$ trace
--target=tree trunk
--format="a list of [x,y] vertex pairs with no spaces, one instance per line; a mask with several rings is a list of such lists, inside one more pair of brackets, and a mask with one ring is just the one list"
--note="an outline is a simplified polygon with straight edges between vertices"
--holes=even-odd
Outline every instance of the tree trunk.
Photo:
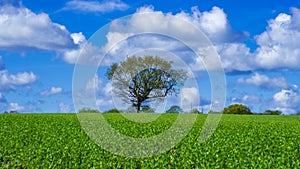
[[141,102],[137,102],[136,109],[137,113],[139,113],[140,112]]

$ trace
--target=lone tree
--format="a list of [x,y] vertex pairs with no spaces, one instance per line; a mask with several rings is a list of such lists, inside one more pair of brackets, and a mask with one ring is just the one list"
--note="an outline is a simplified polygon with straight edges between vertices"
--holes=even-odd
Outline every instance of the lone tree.
[[187,72],[183,70],[176,70],[172,69],[172,62],[164,60],[158,57],[148,56],[142,57],[132,56],[123,61],[119,64],[113,64],[108,70],[106,74],[107,78],[112,81],[113,89],[114,94],[122,99],[124,102],[129,103],[136,108],[136,112],[140,112],[141,107],[148,106],[142,104],[153,101],[157,99],[164,99],[167,95],[178,94],[179,89],[178,87],[183,84],[183,83],[187,77]]

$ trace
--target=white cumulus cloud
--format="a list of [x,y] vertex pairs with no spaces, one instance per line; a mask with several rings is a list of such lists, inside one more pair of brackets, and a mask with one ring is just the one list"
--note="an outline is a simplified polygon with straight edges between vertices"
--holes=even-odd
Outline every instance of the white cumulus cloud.
[[215,45],[216,48],[220,56],[222,63],[223,66],[226,72],[230,72],[235,70],[242,71],[246,71],[253,70],[255,64],[252,58],[253,54],[250,52],[250,48],[245,45],[246,44],[233,42],[234,43],[223,43]]
[[100,60],[102,57],[102,52],[100,48],[91,44],[91,43],[86,42],[88,43],[82,43],[80,44],[78,49],[68,50],[63,53],[63,60],[68,63],[73,64],[77,63],[87,65],[97,65]]
[[187,88],[182,88],[181,91],[181,106],[183,110],[187,111],[191,109],[192,108],[198,107],[199,103],[199,92],[197,88],[195,87],[189,87],[191,88],[185,87]]
[[2,39],[0,42],[0,49],[24,50],[29,49],[49,50],[53,51],[59,51],[71,49],[77,47],[73,42],[69,32],[68,31],[65,26],[52,22],[47,13],[41,13],[37,14],[33,12],[27,8],[23,7],[14,7],[10,5],[5,5],[0,7],[0,39]]
[[251,104],[255,103],[259,103],[261,99],[260,98],[260,97],[253,95],[244,95],[242,98],[242,102],[246,104],[252,103]]
[[286,88],[288,87],[288,83],[286,81],[284,77],[279,77],[271,78],[266,75],[262,74],[260,74],[256,72],[251,77],[247,78],[240,78],[236,81],[239,83],[245,84],[258,86],[262,87],[273,88],[273,87]]
[[[247,71],[284,68],[295,70],[299,70],[300,56],[299,42],[300,34],[300,10],[297,8],[291,8],[291,15],[282,13],[275,18],[268,21],[268,25],[265,31],[255,37],[258,47],[253,53],[250,49],[243,41],[249,37],[248,32],[237,32],[232,28],[224,10],[215,6],[209,11],[201,11],[196,7],[192,7],[190,12],[183,11],[173,14],[154,10],[154,6],[145,6],[137,9],[136,13],[121,22],[117,20],[113,21],[109,27],[109,31],[106,35],[107,44],[99,47],[86,42],[85,37],[81,34],[72,34],[72,38],[75,44],[79,45],[80,48],[64,52],[64,60],[69,63],[76,63],[78,57],[81,51],[82,56],[78,63],[97,64],[102,58],[103,54],[109,52],[109,55],[102,60],[103,65],[108,65],[114,62],[119,62],[127,56],[133,54],[138,51],[151,48],[160,49],[174,53],[182,57],[187,64],[194,70],[204,70],[203,57],[193,55],[192,51],[189,51],[179,42],[160,35],[135,35],[139,32],[159,32],[162,34],[176,35],[191,45],[200,46],[199,39],[195,34],[195,30],[188,24],[184,24],[183,20],[191,23],[205,34],[211,41],[220,56],[222,64],[226,72],[236,71]],[[207,54],[206,48],[198,48],[199,53]]]
[[300,96],[298,92],[293,90],[289,90],[283,89],[281,91],[274,94],[273,97],[273,102],[275,107],[276,105],[276,109],[280,110],[284,113],[282,114],[294,114],[298,112],[300,108]]
[[[226,14],[220,7],[213,7],[212,10],[202,12],[196,7],[192,7],[190,13],[182,11],[176,14],[169,13],[165,14],[161,11],[155,11],[153,6],[145,6],[140,8],[124,22],[124,20],[120,21],[118,20],[114,21],[110,24],[109,31],[106,36],[107,44],[102,48],[104,53],[109,51],[110,56],[105,58],[103,62],[107,65],[113,62],[118,62],[126,56],[134,54],[137,51],[147,49],[159,49],[165,51],[169,51],[178,55],[188,64],[194,69],[202,70],[204,69],[201,57],[196,55],[195,55],[190,51],[179,41],[175,40],[171,38],[177,38],[188,43],[191,46],[196,48],[198,52],[206,56],[206,60],[211,57],[209,51],[213,51],[213,48],[207,46],[207,44],[203,44],[205,38],[199,40],[199,33],[195,30],[200,30],[204,32],[212,42],[217,46],[217,50],[223,52],[225,56],[224,59],[227,63],[225,68],[232,69],[237,69],[246,70],[250,69],[249,66],[242,64],[244,60],[237,58],[241,55],[247,53],[250,49],[240,42],[242,40],[248,37],[247,33],[234,31],[231,27]],[[162,35],[153,34],[137,34],[140,32],[158,32]],[[209,62],[210,63],[205,65],[212,68],[216,63]],[[170,38],[163,36],[164,35],[175,35]],[[223,56],[221,54],[221,60],[223,60]],[[247,54],[244,58],[248,58]]]
[[20,72],[16,74],[11,74],[6,70],[2,70],[4,71],[0,71],[0,90],[12,90],[16,87],[15,86],[29,85],[33,83],[37,80],[37,76],[32,72]]
[[[248,33],[244,32],[241,33],[233,31],[227,18],[227,17],[226,13],[221,8],[214,6],[211,11],[206,11],[201,14],[200,12],[199,17],[199,21],[200,27],[208,36],[214,43],[219,42],[232,42],[239,41],[243,39],[248,36]],[[196,8],[195,10],[194,8],[193,16],[195,16],[195,13],[198,13]]]
[[255,61],[259,68],[270,69],[286,68],[294,70],[300,70],[300,48],[299,50],[300,43],[299,38],[300,40],[300,21],[299,23],[300,15],[300,10],[297,8],[291,8],[291,15],[283,13],[279,14],[276,18],[268,21],[268,26],[266,31],[256,37],[256,41],[259,46],[255,54]]

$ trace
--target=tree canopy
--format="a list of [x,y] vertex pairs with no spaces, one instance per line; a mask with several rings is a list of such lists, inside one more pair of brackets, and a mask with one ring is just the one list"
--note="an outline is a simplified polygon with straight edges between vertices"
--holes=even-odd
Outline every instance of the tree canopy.
[[108,70],[106,74],[107,78],[112,81],[114,94],[119,97],[125,102],[129,103],[136,108],[137,113],[141,110],[142,104],[146,104],[154,100],[159,99],[165,98],[167,95],[178,94],[179,89],[178,87],[183,84],[183,83],[187,77],[187,72],[183,70],[176,70],[172,69],[172,62],[164,60],[158,57],[151,56],[147,56],[143,57],[132,56],[123,61],[119,64],[112,64]]
[[183,111],[179,106],[175,105],[171,106],[166,112],[167,113],[182,113]]
[[279,115],[283,113],[279,110],[267,110],[263,113],[269,115]]
[[252,114],[251,110],[249,109],[250,108],[242,104],[233,104],[228,107],[223,109],[225,110],[222,111],[223,114]]
[[115,108],[108,110],[103,113],[120,113],[122,112]]
[[154,113],[155,112],[154,109],[149,106],[143,106],[141,112],[146,113]]
[[203,112],[201,112],[196,108],[194,108],[188,113],[193,114],[203,114]]

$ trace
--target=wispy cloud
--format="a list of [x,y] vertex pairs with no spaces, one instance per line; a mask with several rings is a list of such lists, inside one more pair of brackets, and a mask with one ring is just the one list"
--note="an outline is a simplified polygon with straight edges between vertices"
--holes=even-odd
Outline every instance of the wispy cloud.
[[12,102],[9,104],[9,109],[8,107],[9,111],[16,111],[20,112],[25,110],[24,106],[19,105],[18,103]]
[[2,60],[2,56],[0,56],[0,71],[5,69],[5,66]]
[[72,10],[85,12],[89,12],[104,13],[115,11],[120,10],[118,11],[123,11],[129,8],[129,6],[125,3],[119,0],[115,0],[111,1],[106,0],[101,2],[95,1],[74,0],[73,0],[66,3],[66,6],[62,9],[65,10]]
[[8,101],[6,99],[0,91],[0,103],[6,103]]
[[68,105],[62,102],[61,101],[58,105],[58,111],[64,113],[69,113],[71,110],[70,105]]
[[46,90],[41,92],[40,95],[45,96],[47,96],[61,93],[62,92],[62,88],[60,87],[51,87],[51,89],[50,90]]

